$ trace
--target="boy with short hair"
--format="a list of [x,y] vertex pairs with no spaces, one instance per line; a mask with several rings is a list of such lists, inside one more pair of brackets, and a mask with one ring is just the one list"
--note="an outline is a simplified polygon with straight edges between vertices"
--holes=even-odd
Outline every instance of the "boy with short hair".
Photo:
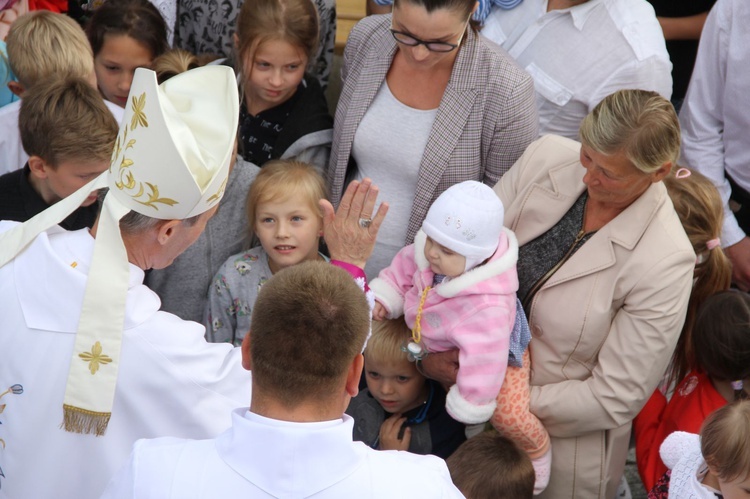
[[385,450],[406,450],[418,454],[431,454],[444,458],[453,453],[466,438],[464,425],[451,418],[445,410],[446,392],[438,382],[427,379],[418,371],[414,362],[410,362],[404,347],[411,339],[411,332],[402,318],[373,322],[373,333],[364,352],[365,362],[365,378],[367,385],[350,403],[346,413],[353,417],[355,422],[353,435],[355,440],[362,441],[373,448]]
[[[70,76],[81,78],[96,88],[96,80],[93,63],[93,53],[83,30],[74,20],[63,14],[40,10],[23,15],[14,22],[6,40],[9,65],[17,80],[8,82],[8,88],[17,96],[24,97],[26,92],[39,82],[46,81],[50,78],[63,78]],[[31,154],[22,150],[18,127],[18,118],[21,102],[17,101],[0,108],[0,174],[17,170],[23,167]],[[110,111],[118,122],[122,119],[123,110],[115,105],[108,105]]]
[[[24,94],[19,115],[19,129],[23,146],[30,156],[23,169],[8,173],[0,177],[0,220],[26,221],[53,204],[71,194],[107,169],[118,130],[118,125],[97,91],[86,81],[80,78],[69,77],[65,79],[53,79],[36,84]],[[75,230],[92,226],[97,216],[98,206],[96,195],[91,194],[80,207],[60,224],[64,229]]]
[[463,444],[447,460],[452,480],[458,489],[469,499],[532,499],[535,480],[535,472],[529,457],[510,440],[493,431],[488,431],[471,438]]

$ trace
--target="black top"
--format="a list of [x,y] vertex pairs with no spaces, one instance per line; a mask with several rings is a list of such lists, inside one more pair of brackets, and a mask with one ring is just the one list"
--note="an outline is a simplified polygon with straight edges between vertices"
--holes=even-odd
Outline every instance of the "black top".
[[[0,176],[0,220],[6,220],[24,222],[46,209],[50,206],[42,198],[32,186],[28,178],[31,172],[27,163],[23,169],[11,172]],[[68,230],[76,230],[92,227],[98,214],[100,204],[97,202],[87,207],[81,207],[75,211],[59,225]]]
[[[673,66],[672,72],[673,82],[672,100],[683,99],[685,95],[694,65],[698,46],[698,40],[667,40],[666,44]],[[709,11],[712,7],[716,0],[648,0],[654,8],[657,17],[666,17],[670,18],[691,16]]]

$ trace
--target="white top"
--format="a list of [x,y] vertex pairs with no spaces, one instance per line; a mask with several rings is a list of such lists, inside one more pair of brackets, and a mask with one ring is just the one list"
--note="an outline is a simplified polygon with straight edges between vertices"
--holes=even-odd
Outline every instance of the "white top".
[[653,90],[669,99],[672,89],[671,65],[663,34],[652,7],[646,0],[591,0],[567,9],[547,11],[547,0],[525,0],[511,11],[494,7],[487,20],[481,34],[504,48],[534,79],[540,122],[540,134],[556,134],[577,140],[580,122],[602,99],[616,90],[634,88]]
[[701,454],[699,435],[678,431],[671,434],[665,439],[660,448],[660,455],[664,463],[671,471],[668,494],[670,498],[689,499],[716,499],[721,496],[716,494],[718,491],[701,483],[707,472],[707,465]]
[[728,206],[731,189],[725,177],[725,171],[744,189],[750,191],[750,149],[748,145],[747,134],[750,127],[750,48],[747,30],[750,25],[750,3],[744,0],[719,0],[708,15],[702,34],[692,78],[680,114],[680,122],[682,129],[682,151],[681,163],[696,169],[708,177],[718,187],[724,203],[724,222],[721,241],[723,247],[732,245],[740,241],[745,235]]
[[[14,171],[23,168],[29,158],[22,146],[18,124],[21,100],[19,100],[0,108],[0,175]],[[105,100],[105,103],[119,124],[121,121],[124,113],[124,109],[110,102]]]
[[[114,472],[124,464],[136,439],[166,436],[189,438],[212,438],[231,426],[230,410],[250,403],[251,377],[241,366],[239,350],[227,345],[205,343],[203,326],[159,311],[160,302],[156,294],[143,285],[143,271],[131,265],[119,373],[111,418],[105,435],[100,437],[65,432],[60,427],[63,417],[63,399],[94,241],[87,229],[69,232],[54,228],[36,238],[24,252],[0,269],[0,392],[18,384],[23,393],[8,393],[1,397],[0,434],[5,446],[0,446],[0,463],[4,476],[0,476],[0,498],[98,498]],[[11,222],[1,222],[0,233],[17,224]],[[99,363],[99,369],[107,370],[107,363]]]
[[418,110],[403,104],[391,92],[385,79],[358,126],[353,142],[352,153],[358,167],[358,179],[369,177],[379,188],[379,200],[389,202],[388,215],[380,229],[372,255],[365,267],[368,280],[375,278],[382,269],[388,266],[398,251],[404,246],[422,159],[438,109]]
[[422,456],[406,452],[373,450],[361,442],[352,442],[353,419],[348,416],[332,421],[312,423],[295,423],[269,419],[250,412],[245,408],[232,413],[232,428],[213,440],[193,441],[170,438],[136,442],[129,464],[117,474],[102,497],[108,499],[122,498],[157,499],[222,498],[269,498],[298,499],[312,497],[319,499],[383,498],[463,498],[452,483],[445,462],[435,456]]

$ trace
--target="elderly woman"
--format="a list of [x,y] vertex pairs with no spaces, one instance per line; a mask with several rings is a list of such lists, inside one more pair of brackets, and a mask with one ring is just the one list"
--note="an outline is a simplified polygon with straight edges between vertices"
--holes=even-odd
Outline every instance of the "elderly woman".
[[[531,411],[539,417],[552,437],[552,475],[543,498],[613,498],[624,467],[632,421],[663,375],[682,327],[691,289],[695,255],[661,180],[667,175],[679,154],[680,134],[677,117],[670,102],[650,91],[626,90],[607,96],[584,120],[580,128],[581,143],[550,135],[534,142],[494,189],[505,205],[505,225],[515,231],[519,244],[519,293],[532,329],[531,356]],[[446,356],[427,358],[424,367],[431,376],[445,377]]]
[[479,37],[469,22],[477,0],[396,0],[392,15],[372,16],[364,19],[353,29],[347,43],[342,72],[343,87],[335,118],[333,143],[327,178],[332,201],[337,205],[347,178],[371,178],[391,206],[367,269],[368,276],[375,277],[405,244],[411,243],[431,204],[445,189],[460,181],[477,180],[493,186],[537,136],[538,121],[532,80],[503,50]]

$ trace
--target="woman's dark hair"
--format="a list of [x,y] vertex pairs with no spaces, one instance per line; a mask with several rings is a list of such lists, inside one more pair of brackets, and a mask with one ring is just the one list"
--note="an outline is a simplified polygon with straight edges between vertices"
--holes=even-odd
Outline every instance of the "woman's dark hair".
[[127,35],[143,45],[151,51],[153,59],[157,57],[166,51],[169,47],[167,39],[167,26],[162,16],[156,7],[147,0],[108,0],[99,8],[95,12],[88,23],[86,29],[86,33],[92,48],[94,56],[98,54],[104,43],[105,36],[110,34],[117,35]]
[[[733,290],[716,293],[707,299],[699,309],[693,334],[693,345],[698,366],[712,378],[723,381],[731,381],[747,379],[750,375],[750,294]],[[735,398],[745,398],[745,391],[735,389]]]
[[[423,7],[429,13],[442,9],[451,10],[461,14],[464,19],[468,19],[477,4],[477,0],[394,0],[394,7],[396,7],[402,2],[407,2],[414,5]],[[473,29],[477,32],[478,24],[473,19],[470,24]]]

